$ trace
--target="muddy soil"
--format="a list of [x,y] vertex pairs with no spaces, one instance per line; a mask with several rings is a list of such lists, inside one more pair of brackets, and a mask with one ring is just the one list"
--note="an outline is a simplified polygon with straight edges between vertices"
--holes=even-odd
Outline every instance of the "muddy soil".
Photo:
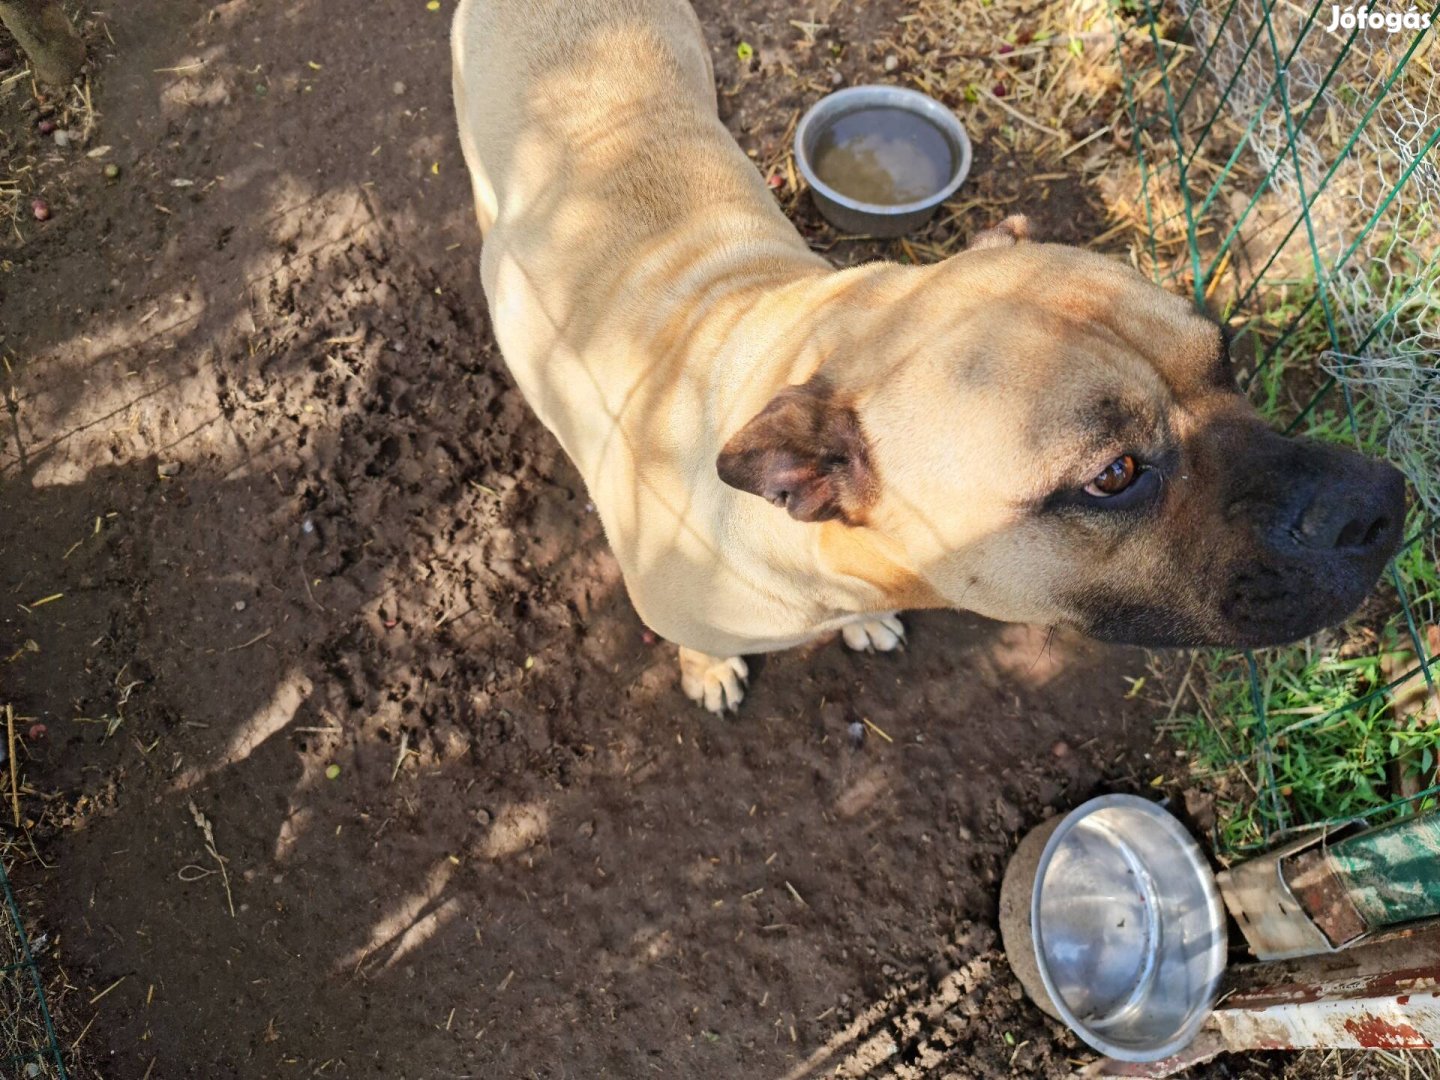
[[[9,405],[0,446],[0,661],[0,695],[19,715],[33,856],[11,868],[30,919],[49,931],[53,997],[76,1077],[540,1077],[1063,1076],[1085,1051],[1023,1000],[997,946],[997,877],[1021,832],[1103,790],[1144,790],[1167,769],[1151,736],[1155,686],[1131,694],[1145,656],[952,613],[910,617],[911,647],[896,656],[851,656],[836,642],[761,660],[739,719],[711,718],[679,694],[674,649],[651,638],[632,612],[579,478],[514,390],[491,336],[476,274],[479,245],[449,106],[447,17],[419,0],[137,1],[91,19],[93,130],[63,150],[36,133],[37,103],[24,93],[4,99],[5,154],[34,163],[53,216],[20,222],[0,253],[0,374]],[[725,119],[758,160],[773,158],[798,110],[824,88],[873,76],[905,4],[820,4],[816,45],[774,0],[699,4],[717,62]],[[1036,163],[994,158],[980,145],[975,180],[1033,216],[1038,234],[1075,241],[1104,231],[1102,211],[1079,186],[1026,189]],[[898,247],[838,241],[804,201],[789,200],[807,237],[842,261],[904,254]],[[977,218],[934,226],[955,239],[990,223]]]

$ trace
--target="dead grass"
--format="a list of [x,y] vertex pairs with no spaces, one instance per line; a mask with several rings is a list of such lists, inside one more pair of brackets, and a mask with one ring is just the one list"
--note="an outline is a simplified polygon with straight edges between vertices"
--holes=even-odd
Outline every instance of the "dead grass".
[[[31,1078],[61,1076],[54,1057],[54,1044],[47,1011],[42,1001],[39,969],[31,965],[31,951],[39,951],[43,957],[49,942],[44,934],[29,940],[16,918],[17,907],[12,906],[7,878],[0,871],[0,1075]],[[30,854],[13,842],[6,842],[0,852],[0,860],[10,867],[21,861],[17,856]]]
[[1350,1051],[1332,1050],[1306,1052],[1298,1055],[1285,1073],[1286,1080],[1391,1080],[1440,1080],[1440,1051]]

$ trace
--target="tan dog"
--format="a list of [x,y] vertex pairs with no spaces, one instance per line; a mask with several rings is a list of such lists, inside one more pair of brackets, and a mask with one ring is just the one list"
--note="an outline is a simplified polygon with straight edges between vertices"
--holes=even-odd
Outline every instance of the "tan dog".
[[696,16],[682,0],[461,0],[453,30],[454,94],[484,242],[481,273],[498,341],[522,392],[582,472],[641,618],[679,647],[684,691],[716,712],[741,701],[745,654],[783,649],[838,629],[852,648],[891,650],[903,640],[898,609],[960,607],[998,619],[1077,627],[1100,638],[1148,644],[1266,644],[1302,636],[1351,612],[1397,546],[1404,514],[1404,480],[1390,467],[1272,434],[1235,391],[1221,328],[1125,266],[1081,250],[1025,242],[1024,219],[1011,219],[956,257],[926,268],[878,263],[838,272],[806,246],[718,118],[709,57]]

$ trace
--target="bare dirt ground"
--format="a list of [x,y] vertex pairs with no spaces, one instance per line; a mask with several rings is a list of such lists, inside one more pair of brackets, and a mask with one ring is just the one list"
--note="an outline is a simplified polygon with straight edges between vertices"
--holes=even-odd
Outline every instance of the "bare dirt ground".
[[[1108,789],[1143,790],[1166,769],[1152,743],[1153,694],[1125,697],[1145,657],[958,615],[917,615],[903,655],[857,658],[834,643],[762,661],[739,719],[710,718],[679,694],[673,648],[652,641],[630,608],[579,479],[512,387],[489,331],[477,274],[479,246],[449,103],[448,0],[229,1],[137,0],[91,20],[93,124],[78,147],[55,148],[27,91],[0,101],[5,153],[50,200],[51,221],[21,217],[0,248],[0,373],[8,404],[0,452],[0,693],[20,714],[32,858],[12,870],[30,918],[49,932],[63,1042],[80,1077],[543,1077],[1060,1076],[1086,1053],[1022,999],[998,949],[995,914],[999,874],[1020,833],[1050,813]],[[874,78],[905,4],[824,4],[801,15],[775,0],[701,1],[729,125],[760,162],[774,159],[799,108],[831,86]],[[1039,235],[1075,242],[1105,231],[1104,215],[1079,183],[1029,184],[1039,165],[989,152],[980,138],[973,188],[1032,216]],[[781,183],[807,237],[845,262],[905,251],[837,238]],[[991,223],[962,214],[933,226],[930,240],[955,238]],[[225,877],[191,811],[209,820]]]

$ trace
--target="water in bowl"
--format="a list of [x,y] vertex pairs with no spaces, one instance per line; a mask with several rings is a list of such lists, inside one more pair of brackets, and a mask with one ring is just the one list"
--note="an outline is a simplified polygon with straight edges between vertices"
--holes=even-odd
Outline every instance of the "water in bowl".
[[886,106],[855,110],[838,118],[818,136],[813,154],[815,172],[819,179],[841,194],[866,203],[891,206],[920,201],[942,189],[954,174],[955,162],[951,143],[938,127],[913,112]]

